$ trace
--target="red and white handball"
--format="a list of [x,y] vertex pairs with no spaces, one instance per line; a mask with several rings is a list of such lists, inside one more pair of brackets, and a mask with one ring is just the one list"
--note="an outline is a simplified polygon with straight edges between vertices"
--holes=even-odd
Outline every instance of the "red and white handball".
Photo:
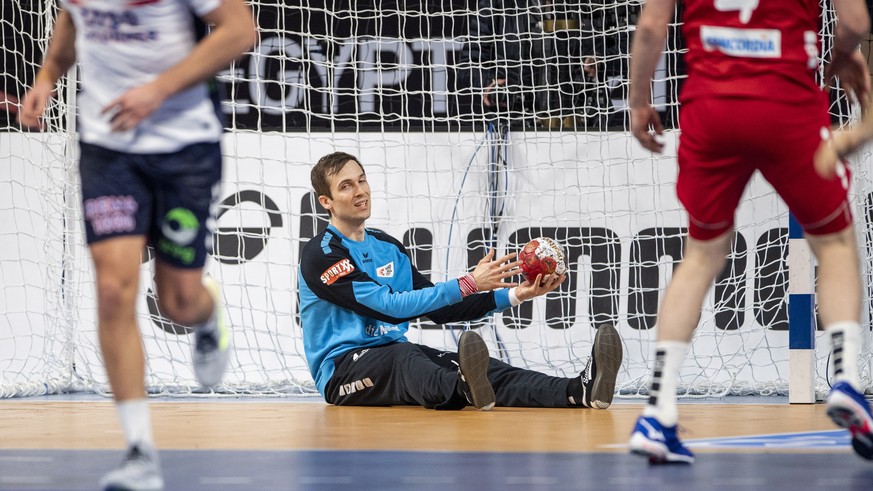
[[546,276],[552,273],[563,274],[567,271],[564,252],[559,244],[553,239],[546,237],[538,237],[527,243],[518,254],[518,258],[521,262],[520,268],[525,278],[530,281],[534,281],[538,275]]

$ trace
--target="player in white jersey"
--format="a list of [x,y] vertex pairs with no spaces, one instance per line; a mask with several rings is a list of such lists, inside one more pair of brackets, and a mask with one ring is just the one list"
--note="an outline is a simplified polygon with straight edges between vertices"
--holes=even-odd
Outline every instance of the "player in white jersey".
[[[221,170],[220,135],[223,128],[207,80],[256,43],[256,31],[251,11],[242,0],[63,0],[50,44],[32,88],[23,100],[19,120],[25,126],[37,128],[57,82],[78,60],[82,87],[78,101],[81,181],[86,234],[96,272],[99,340],[129,453],[120,467],[105,475],[100,484],[105,489],[163,489],[163,480],[154,446],[144,384],[144,355],[135,315],[141,255],[147,243],[155,248],[155,279],[161,312],[178,324],[190,326],[194,332],[194,369],[201,384],[208,388],[220,382],[227,363],[230,335],[221,318],[217,285],[201,275],[207,252],[211,249]],[[214,27],[205,37],[205,22]]]

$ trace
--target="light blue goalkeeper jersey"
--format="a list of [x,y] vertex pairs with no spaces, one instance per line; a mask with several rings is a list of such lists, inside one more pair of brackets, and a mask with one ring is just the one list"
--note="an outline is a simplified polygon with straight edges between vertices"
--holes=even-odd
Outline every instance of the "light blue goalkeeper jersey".
[[507,288],[462,298],[457,279],[433,284],[414,267],[404,246],[394,238],[380,231],[367,229],[364,240],[360,242],[349,239],[332,226],[328,226],[324,231],[309,241],[303,249],[299,271],[300,314],[307,362],[319,392],[324,395],[326,386],[334,372],[334,359],[353,349],[379,346],[398,341],[405,343],[409,320],[424,316],[438,324],[471,320],[511,307]]

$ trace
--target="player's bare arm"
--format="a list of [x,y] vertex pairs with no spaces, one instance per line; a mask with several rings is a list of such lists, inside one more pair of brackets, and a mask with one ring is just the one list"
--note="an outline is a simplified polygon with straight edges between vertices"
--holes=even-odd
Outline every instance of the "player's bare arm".
[[204,21],[214,26],[210,33],[181,62],[164,72],[152,82],[130,90],[111,102],[103,109],[103,113],[114,113],[111,122],[114,131],[126,131],[133,128],[150,115],[169,97],[179,92],[205,80],[227,66],[255,44],[257,40],[257,33],[251,9],[241,0],[224,0],[218,8],[203,17]]
[[857,47],[870,28],[869,20],[864,2],[860,0],[834,0],[834,6],[839,19],[831,58],[826,69],[826,78],[830,83],[835,78],[839,80],[840,86],[856,98],[864,107],[864,117],[858,125],[848,130],[836,132],[818,148],[814,159],[816,171],[823,177],[832,178],[837,174],[838,163],[873,138],[873,121],[870,114],[871,103],[870,98],[871,81],[866,60]]
[[663,144],[657,137],[663,134],[664,128],[657,113],[651,105],[651,83],[658,60],[664,47],[668,24],[672,18],[675,10],[675,0],[649,0],[645,5],[642,11],[632,45],[629,104],[631,111],[631,129],[634,136],[644,148],[659,153],[663,150]]
[[31,128],[41,128],[41,118],[54,91],[57,82],[76,62],[75,36],[76,32],[71,16],[65,10],[61,10],[58,16],[53,34],[43,63],[35,78],[33,86],[24,97],[18,117],[20,125]]

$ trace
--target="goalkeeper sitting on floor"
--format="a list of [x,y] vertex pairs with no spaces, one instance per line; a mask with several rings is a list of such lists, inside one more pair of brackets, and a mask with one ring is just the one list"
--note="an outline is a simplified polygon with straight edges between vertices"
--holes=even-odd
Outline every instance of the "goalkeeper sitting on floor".
[[495,260],[491,250],[469,275],[433,285],[414,267],[404,246],[396,238],[364,226],[371,213],[370,189],[362,164],[352,155],[338,152],[322,157],[311,172],[312,183],[321,205],[330,213],[330,226],[307,243],[302,252],[299,274],[301,317],[306,358],[319,391],[331,405],[417,405],[437,409],[462,409],[469,404],[484,411],[499,406],[607,408],[612,401],[623,349],[616,328],[605,324],[597,330],[589,363],[579,376],[565,379],[511,366],[489,356],[487,345],[474,331],[466,331],[460,336],[458,353],[448,352],[409,342],[405,337],[409,320],[424,316],[437,323],[471,321],[556,289],[565,279],[564,275],[538,276],[534,282],[509,283],[504,280],[518,273],[514,252]]

